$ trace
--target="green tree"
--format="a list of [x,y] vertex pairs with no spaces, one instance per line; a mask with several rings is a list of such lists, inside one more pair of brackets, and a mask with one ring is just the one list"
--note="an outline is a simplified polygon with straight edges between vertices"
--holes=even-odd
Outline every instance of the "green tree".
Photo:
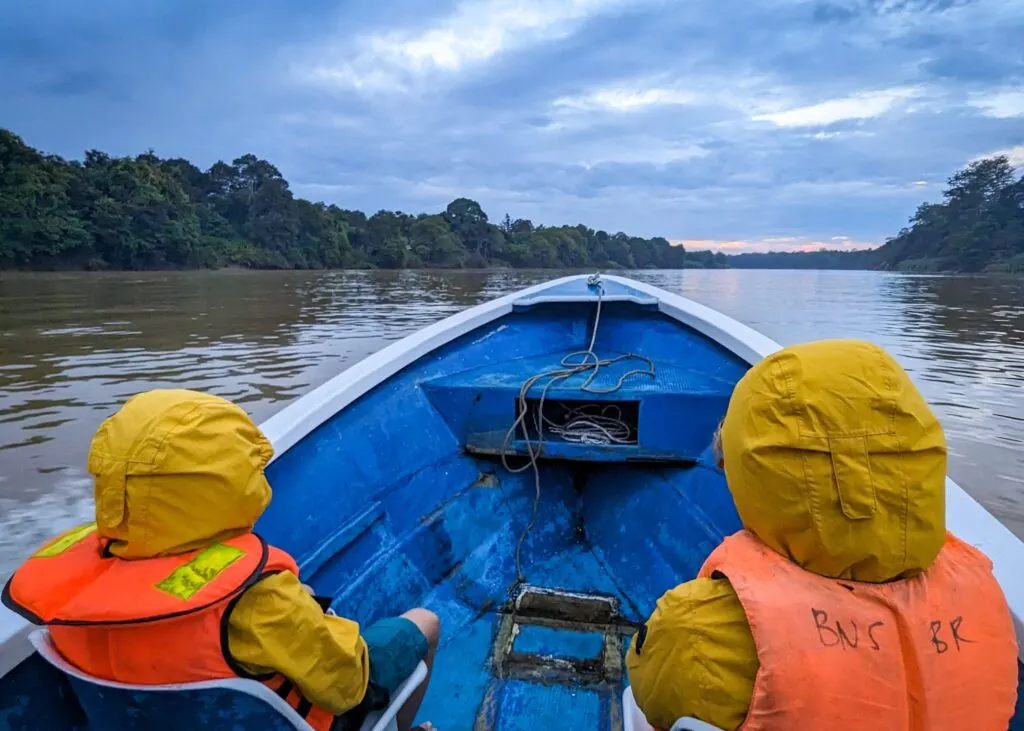
[[636,263],[629,245],[629,237],[625,234],[620,232],[608,238],[603,247],[609,261],[613,265],[618,267],[630,269],[636,267]]
[[474,268],[487,265],[490,261],[501,258],[504,252],[505,234],[496,226],[489,223],[488,218],[478,202],[465,198],[454,199],[447,207],[444,216],[452,230],[468,253],[467,264]]
[[422,215],[410,227],[410,243],[412,252],[420,264],[427,267],[454,268],[461,267],[467,258],[467,252],[451,229],[445,217],[438,215]]
[[88,151],[80,172],[69,187],[69,197],[92,236],[96,253],[106,265],[122,269],[138,269],[188,265],[202,241],[198,216],[176,177],[161,168],[149,154],[133,158],[112,158],[98,151]]
[[0,266],[49,265],[63,258],[87,263],[92,255],[92,237],[68,198],[68,190],[78,170],[57,157],[47,157],[25,145],[20,137],[0,128]]

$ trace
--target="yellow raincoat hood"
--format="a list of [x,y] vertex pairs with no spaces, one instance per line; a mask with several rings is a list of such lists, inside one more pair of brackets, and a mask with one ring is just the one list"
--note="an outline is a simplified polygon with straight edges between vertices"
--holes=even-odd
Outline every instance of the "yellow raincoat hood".
[[946,442],[939,423],[903,369],[883,349],[865,342],[833,339],[785,348],[756,365],[737,384],[722,427],[721,444],[727,481],[744,526],[772,548],[807,570],[826,576],[871,582],[882,582],[912,575],[930,567],[945,541]]
[[270,443],[241,408],[221,398],[187,390],[155,390],[135,396],[101,425],[91,444],[88,467],[95,479],[96,519],[99,535],[113,540],[111,553],[129,559],[181,553],[235,536],[250,530],[269,502],[272,492],[263,472],[273,453]]

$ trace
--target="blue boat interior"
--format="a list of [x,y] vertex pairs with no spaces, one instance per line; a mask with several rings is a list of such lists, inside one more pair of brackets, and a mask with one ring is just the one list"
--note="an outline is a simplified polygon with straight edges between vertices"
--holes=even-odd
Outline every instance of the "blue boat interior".
[[[622,728],[622,692],[627,683],[624,658],[632,635],[665,590],[694,577],[712,548],[741,525],[710,446],[734,385],[749,366],[730,351],[658,310],[656,301],[634,290],[630,302],[611,295],[630,295],[629,287],[606,284],[593,351],[607,359],[634,354],[602,367],[584,391],[587,373],[558,380],[540,379],[520,398],[525,381],[562,366],[566,354],[587,349],[595,325],[596,303],[521,299],[511,312],[432,351],[360,397],[279,456],[268,470],[275,497],[256,530],[297,558],[303,578],[341,614],[366,624],[420,605],[435,611],[442,620],[442,640],[429,690],[418,717],[444,730],[507,731],[560,728],[618,731]],[[37,729],[55,714],[65,714],[57,727],[86,727],[70,690],[34,657],[0,683],[0,728],[6,713],[33,714]],[[567,413],[613,414],[625,427],[612,444],[592,444],[558,428]],[[525,405],[528,425],[541,407],[555,428],[544,434],[535,470],[528,457],[538,440],[505,436]],[[50,703],[40,705],[26,687],[48,684]],[[53,687],[61,687],[63,702],[54,702]]]
[[[619,444],[586,444],[545,433],[535,473],[521,429],[505,443],[520,408],[520,390],[530,377],[559,368],[567,354],[586,349],[596,314],[594,303],[541,303],[524,306],[430,354],[362,397],[282,455],[269,469],[275,497],[259,528],[267,539],[292,551],[316,592],[334,597],[334,611],[364,623],[422,605],[441,616],[443,637],[430,689],[419,717],[445,729],[532,729],[559,726],[619,730],[625,653],[631,633],[665,590],[695,575],[707,554],[740,523],[709,450],[712,435],[746,364],[716,344],[643,303],[604,302],[594,351],[607,359],[636,353],[651,361],[626,358],[601,368],[584,392],[585,372],[552,383],[542,378],[526,395],[528,412],[545,399],[544,414],[582,408],[615,415],[630,428]],[[535,523],[522,542],[519,572],[515,552],[533,513],[539,484]]]

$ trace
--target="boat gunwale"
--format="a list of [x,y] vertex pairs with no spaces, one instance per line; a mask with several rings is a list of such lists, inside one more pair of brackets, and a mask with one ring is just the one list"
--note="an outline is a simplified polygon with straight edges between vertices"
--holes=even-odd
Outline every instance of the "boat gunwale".
[[[591,276],[581,274],[550,280],[471,307],[414,332],[368,356],[292,402],[259,425],[275,449],[274,460],[358,398],[433,351],[514,311],[516,305],[595,302],[594,294],[552,295],[540,298],[532,296]],[[995,575],[1011,608],[1018,642],[1018,658],[1024,662],[1024,571],[1024,543],[951,478],[947,477],[947,526],[956,536],[981,550],[993,561]],[[660,312],[704,335],[751,365],[781,348],[777,342],[725,314],[680,295],[625,277],[601,274],[602,281],[611,282],[656,300]],[[0,607],[0,678],[33,653],[28,637],[34,626],[4,607]],[[635,295],[610,294],[606,301],[638,301]]]
[[[420,329],[368,356],[318,387],[300,397],[263,422],[261,428],[274,446],[276,458],[341,410],[373,388],[429,353],[512,312],[516,305],[592,302],[596,299],[592,294],[533,297],[533,295],[576,281],[588,279],[588,275],[572,275],[532,286],[467,309]],[[751,365],[779,348],[777,343],[749,327],[715,310],[688,299],[631,279],[612,275],[602,275],[602,280],[641,292],[656,301],[661,312],[701,333]],[[603,301],[643,302],[633,295],[608,294]]]

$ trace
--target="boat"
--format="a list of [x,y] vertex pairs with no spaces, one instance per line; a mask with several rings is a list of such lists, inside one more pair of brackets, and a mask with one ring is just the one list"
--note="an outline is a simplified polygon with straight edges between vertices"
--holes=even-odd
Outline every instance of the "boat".
[[[285,407],[261,426],[277,452],[267,471],[275,496],[256,531],[297,558],[303,580],[332,600],[333,611],[364,623],[422,605],[442,619],[443,639],[421,717],[446,730],[579,729],[617,731],[631,718],[623,657],[631,637],[665,590],[694,577],[713,547],[741,526],[710,445],[736,382],[752,364],[779,348],[774,341],[712,309],[652,286],[618,276],[584,275],[557,279],[475,306],[395,342]],[[66,676],[34,651],[26,622],[3,609],[0,618],[0,729],[97,728],[84,718]],[[1019,634],[1024,625],[1024,544],[951,479],[948,484],[948,529],[987,553],[1010,604]],[[161,719],[149,719],[139,728],[160,729]],[[1024,728],[1020,707],[1012,728]]]

